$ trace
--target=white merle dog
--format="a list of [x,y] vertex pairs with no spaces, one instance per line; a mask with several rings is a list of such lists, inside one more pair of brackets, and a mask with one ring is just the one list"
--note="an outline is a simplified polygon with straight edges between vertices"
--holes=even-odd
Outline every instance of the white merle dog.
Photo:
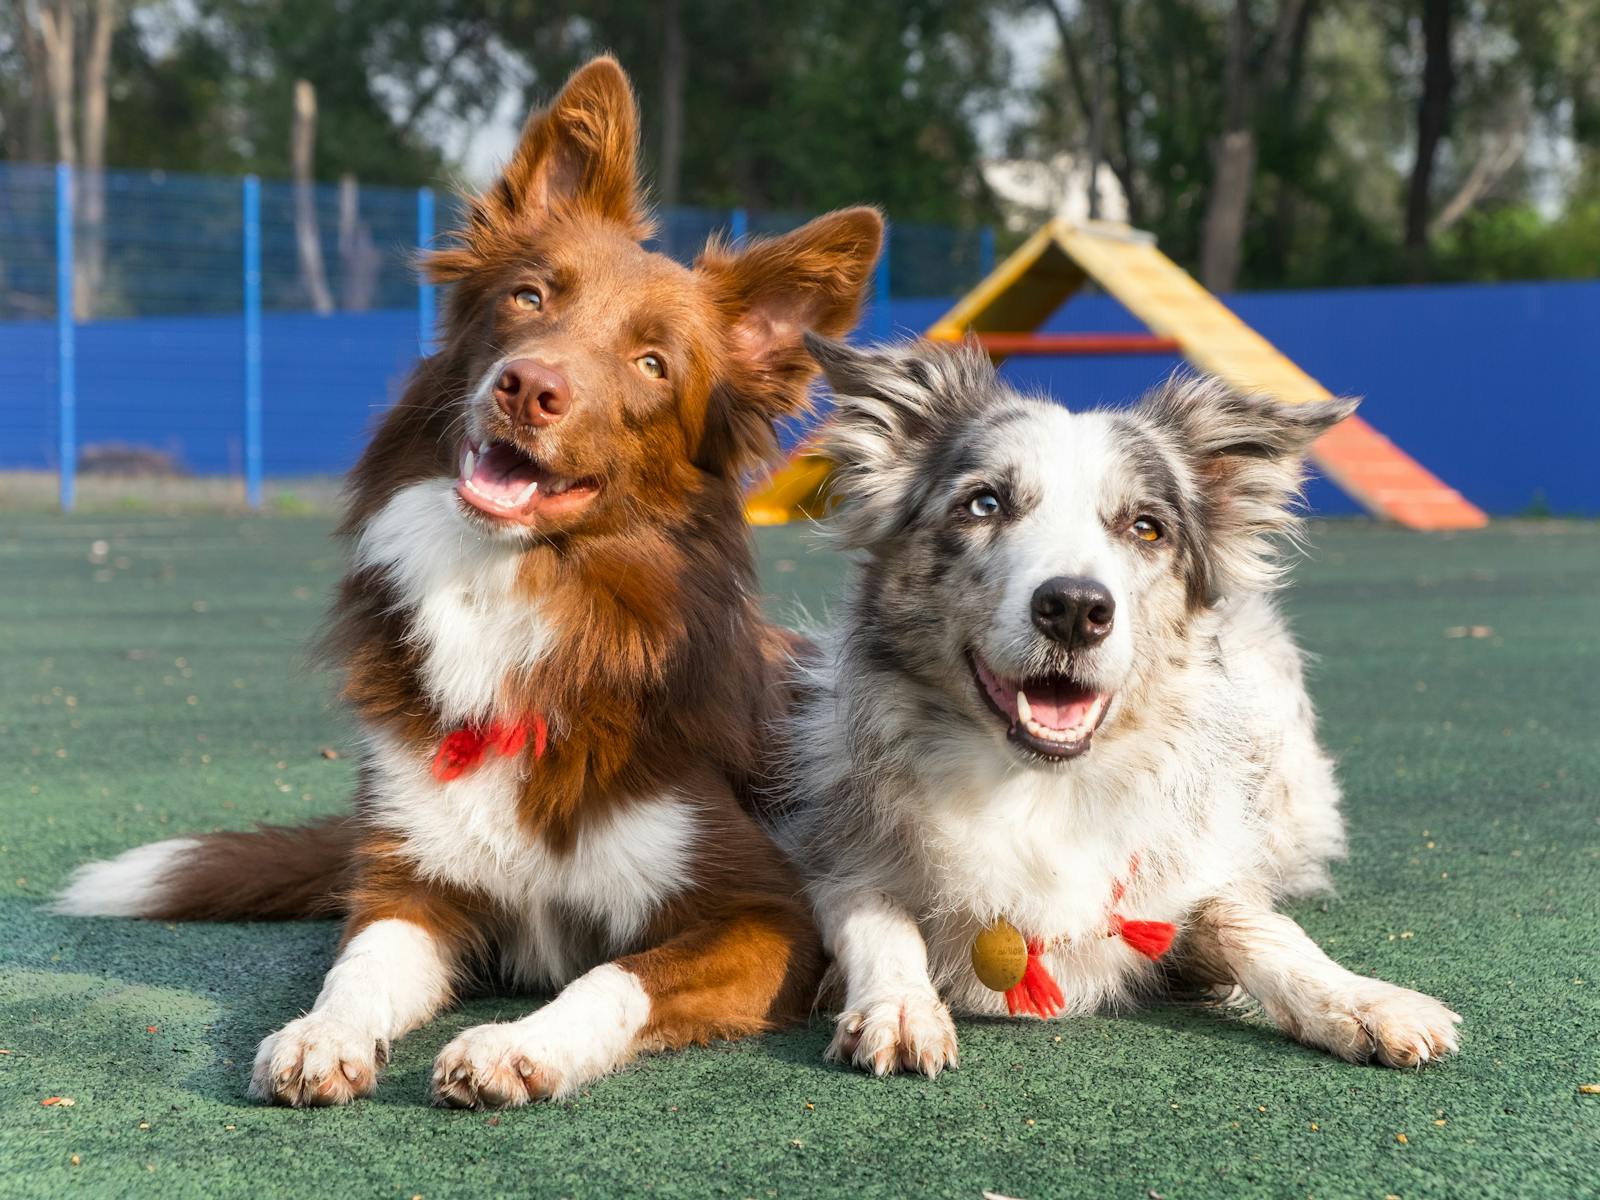
[[[800,672],[773,825],[805,870],[843,999],[829,1055],[881,1074],[903,1068],[932,1076],[958,1060],[951,1012],[1075,1014],[1114,1004],[1181,980],[1221,996],[1253,998],[1285,1033],[1350,1060],[1414,1066],[1457,1049],[1456,1014],[1428,996],[1351,972],[1329,959],[1275,903],[1328,886],[1327,861],[1345,850],[1333,765],[1318,743],[1299,651],[1270,598],[1310,442],[1355,408],[1350,399],[1292,406],[1234,392],[1216,381],[1174,377],[1130,409],[1078,413],[1005,387],[981,351],[916,345],[868,352],[808,337],[839,399],[828,448],[840,468],[831,536],[841,547],[865,552],[836,627]],[[976,977],[973,943],[992,928],[1022,980],[1002,995]]]

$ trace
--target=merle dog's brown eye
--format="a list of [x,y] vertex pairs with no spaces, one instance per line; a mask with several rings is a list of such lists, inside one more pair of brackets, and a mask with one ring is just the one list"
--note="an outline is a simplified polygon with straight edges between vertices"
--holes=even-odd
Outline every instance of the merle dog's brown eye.
[[1147,516],[1139,516],[1130,527],[1132,533],[1141,540],[1148,542],[1154,542],[1160,540],[1163,536],[1163,531],[1160,525],[1153,519]]
[[542,310],[543,298],[539,290],[532,288],[523,288],[516,291],[513,295],[513,300],[517,307],[526,311],[537,312]]

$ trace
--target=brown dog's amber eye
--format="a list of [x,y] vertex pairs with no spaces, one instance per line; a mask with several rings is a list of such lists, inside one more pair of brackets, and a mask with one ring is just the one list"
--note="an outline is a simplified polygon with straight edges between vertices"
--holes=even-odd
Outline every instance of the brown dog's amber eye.
[[666,378],[666,370],[664,362],[657,354],[647,354],[635,360],[636,367],[647,377],[654,380],[660,380]]
[[515,292],[513,296],[514,303],[520,308],[527,311],[536,312],[542,310],[543,297],[538,290],[530,288],[523,288]]
[[1140,539],[1147,542],[1154,542],[1160,540],[1163,535],[1162,530],[1158,523],[1149,517],[1142,516],[1135,520],[1131,527],[1133,534]]

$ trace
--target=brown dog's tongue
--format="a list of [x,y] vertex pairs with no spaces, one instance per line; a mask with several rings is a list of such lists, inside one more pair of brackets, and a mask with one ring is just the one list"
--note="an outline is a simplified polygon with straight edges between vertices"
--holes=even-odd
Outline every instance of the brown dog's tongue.
[[534,462],[511,446],[496,442],[478,458],[471,476],[471,482],[480,493],[492,499],[513,504],[522,502],[529,485],[539,482],[541,471]]

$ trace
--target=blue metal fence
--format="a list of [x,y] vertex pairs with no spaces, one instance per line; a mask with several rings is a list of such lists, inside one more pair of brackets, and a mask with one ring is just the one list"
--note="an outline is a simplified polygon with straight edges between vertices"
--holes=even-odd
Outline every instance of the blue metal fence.
[[[152,173],[107,173],[103,222],[93,230],[83,218],[85,181],[51,167],[0,164],[0,469],[58,469],[63,505],[72,505],[76,467],[119,445],[157,452],[189,473],[243,477],[250,503],[260,503],[263,478],[340,473],[351,464],[415,360],[433,341],[435,296],[413,272],[414,251],[456,220],[459,198],[426,190],[320,185],[300,200],[322,266],[320,287],[307,280],[296,235],[295,189],[284,183]],[[1266,293],[1227,298],[1236,312],[1329,387],[1367,396],[1364,413],[1377,427],[1489,512],[1600,513],[1600,406],[1595,403],[1591,343],[1600,322],[1600,281]],[[916,333],[993,264],[992,235],[894,224],[863,329],[872,336]],[[1004,372],[1020,385],[1044,388],[1073,405],[1128,399],[1178,363],[1159,358],[1012,359]],[[803,214],[685,209],[665,213],[658,246],[687,258],[715,231],[735,238],[792,229]],[[1049,328],[1128,330],[1138,325],[1108,297],[1084,297],[1057,314]],[[1349,501],[1321,483],[1310,492],[1319,511],[1350,511]]]
[[[94,177],[75,177],[71,169],[0,163],[0,469],[53,467],[59,474],[62,507],[71,509],[79,463],[108,448],[139,448],[191,473],[242,475],[249,504],[260,505],[265,476],[342,471],[354,457],[375,413],[390,404],[415,355],[432,349],[436,314],[434,289],[414,273],[414,256],[458,217],[460,198],[430,190],[320,183],[303,190],[288,182],[110,170]],[[993,238],[979,231],[893,226],[868,327],[887,333],[891,280],[933,294],[957,294],[992,265]],[[713,233],[738,238],[792,229],[806,215],[683,208],[663,212],[654,248],[688,261]]]

